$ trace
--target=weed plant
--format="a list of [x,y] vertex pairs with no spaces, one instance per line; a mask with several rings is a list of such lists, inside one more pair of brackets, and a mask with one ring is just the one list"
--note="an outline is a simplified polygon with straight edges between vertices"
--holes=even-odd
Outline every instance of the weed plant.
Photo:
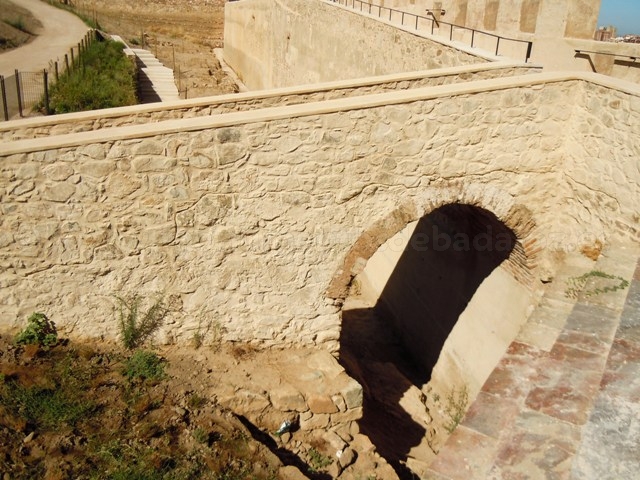
[[[597,270],[593,270],[580,276],[572,277],[567,280],[567,287],[565,290],[565,296],[568,298],[577,299],[581,292],[585,297],[589,297],[609,292],[613,292],[627,288],[629,284],[627,280],[619,276],[610,274]],[[590,279],[599,279],[602,281],[613,281],[609,284],[604,286],[597,286],[585,290],[586,285]]]
[[35,312],[28,319],[28,325],[21,331],[17,335],[15,339],[16,344],[23,345],[38,345],[46,349],[50,348],[57,344],[58,339],[56,326],[45,314]]
[[164,372],[165,362],[158,355],[153,352],[142,350],[137,350],[130,358],[126,360],[125,364],[124,375],[131,380],[137,379],[148,380],[162,380],[165,376],[165,370]]
[[56,84],[51,87],[49,95],[50,99],[49,105],[52,112],[57,114],[131,105],[137,104],[135,78],[136,72],[134,64],[123,52],[124,45],[119,42],[106,40],[93,42],[80,56],[76,68],[64,73]]
[[150,307],[145,311],[141,313],[142,299],[139,295],[134,295],[128,298],[116,297],[120,304],[119,317],[119,326],[122,343],[126,348],[131,350],[140,346],[160,327],[168,311],[162,298],[158,297]]
[[445,429],[450,433],[454,431],[465,416],[468,403],[468,387],[464,384],[458,392],[455,387],[454,387],[448,395],[447,398],[447,403],[445,407],[445,412],[449,418],[448,423],[444,425]]

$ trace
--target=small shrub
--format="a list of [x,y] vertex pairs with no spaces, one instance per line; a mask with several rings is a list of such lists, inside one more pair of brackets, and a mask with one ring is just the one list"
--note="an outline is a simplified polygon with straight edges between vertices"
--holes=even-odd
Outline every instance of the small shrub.
[[309,457],[310,469],[312,473],[316,473],[321,471],[325,468],[333,463],[333,461],[329,456],[324,455],[314,448],[311,448],[308,452]]
[[126,348],[131,350],[138,347],[145,341],[159,328],[168,312],[162,299],[158,298],[146,311],[141,313],[140,309],[142,301],[141,297],[136,294],[128,298],[116,297],[120,301],[119,320],[119,325],[120,333],[123,344]]
[[43,313],[33,313],[28,319],[28,324],[15,338],[15,343],[22,345],[38,345],[46,349],[55,346],[58,340],[56,325]]
[[196,428],[192,434],[193,438],[199,443],[203,444],[207,444],[209,440],[209,434],[203,429],[199,427],[197,428]]
[[187,404],[190,408],[195,410],[198,409],[202,408],[207,402],[207,398],[206,398],[195,393],[188,398]]
[[445,408],[445,412],[449,418],[449,422],[443,427],[450,433],[452,433],[465,416],[466,410],[468,403],[468,389],[465,384],[458,393],[455,387],[453,388],[447,397],[447,404]]
[[164,367],[165,363],[158,355],[153,352],[141,350],[137,350],[130,358],[126,360],[125,365],[124,374],[129,380],[137,379],[160,380],[165,377]]

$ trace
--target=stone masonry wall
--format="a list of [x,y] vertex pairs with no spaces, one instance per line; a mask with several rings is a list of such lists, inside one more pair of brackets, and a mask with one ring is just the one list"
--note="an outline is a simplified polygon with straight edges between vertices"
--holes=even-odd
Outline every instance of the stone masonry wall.
[[502,219],[511,211],[527,209],[536,224],[537,237],[553,230],[567,236],[590,230],[589,221],[578,225],[563,221],[573,213],[561,187],[566,125],[571,120],[579,81],[569,81],[475,93],[366,108],[345,107],[345,111],[329,114],[298,114],[295,118],[266,121],[236,121],[236,125],[129,140],[119,140],[6,156],[0,159],[1,228],[0,233],[0,324],[10,326],[23,321],[30,312],[43,310],[74,335],[113,338],[117,335],[115,295],[162,293],[173,307],[159,338],[167,342],[186,342],[199,329],[213,324],[226,332],[224,338],[271,345],[321,345],[335,351],[340,329],[339,301],[326,294],[355,244],[366,242],[375,251],[375,239],[363,235],[374,226],[397,222],[396,233],[408,222],[394,214],[402,204],[411,203],[418,218],[439,203],[461,201],[486,207]]
[[134,113],[128,108],[110,109],[96,114],[86,119],[76,119],[68,122],[68,117],[75,118],[73,114],[52,117],[42,120],[34,127],[27,123],[23,128],[21,122],[0,123],[0,140],[9,141],[21,139],[46,137],[56,135],[101,129],[110,127],[140,124],[151,122],[220,114],[275,106],[290,105],[363,95],[431,86],[445,85],[467,81],[496,78],[539,72],[541,68],[529,65],[514,66],[510,65],[502,68],[470,68],[466,71],[458,73],[448,73],[436,76],[418,76],[405,80],[396,80],[382,81],[375,83],[365,82],[361,85],[354,85],[350,82],[348,86],[333,85],[325,88],[318,87],[304,92],[297,88],[289,92],[263,95],[257,93],[249,97],[245,95],[234,96],[225,96],[192,106],[190,102],[183,102],[183,106],[166,107],[162,109],[152,108]]
[[[580,103],[574,115],[573,128],[566,132],[571,139],[566,147],[569,161],[563,171],[562,184],[571,192],[567,200],[572,203],[571,214],[567,221],[577,226],[588,224],[591,232],[605,232],[609,235],[628,239],[636,243],[640,242],[640,138],[637,131],[640,126],[640,96],[582,81],[577,92]],[[594,216],[593,211],[598,211],[600,215]]]
[[280,87],[427,69],[482,63],[484,59],[432,40],[334,6],[320,1],[298,0],[244,0],[240,2],[228,2],[225,6],[224,59],[251,90]]

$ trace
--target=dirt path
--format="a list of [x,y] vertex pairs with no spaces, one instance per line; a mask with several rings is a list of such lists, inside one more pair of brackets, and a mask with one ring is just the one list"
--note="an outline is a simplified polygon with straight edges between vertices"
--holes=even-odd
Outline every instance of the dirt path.
[[0,75],[10,76],[16,68],[21,71],[36,71],[47,67],[50,60],[62,57],[83,38],[88,28],[79,18],[68,12],[54,7],[39,0],[20,0],[19,5],[31,11],[36,18],[42,23],[42,27],[37,38],[22,47],[0,54]]

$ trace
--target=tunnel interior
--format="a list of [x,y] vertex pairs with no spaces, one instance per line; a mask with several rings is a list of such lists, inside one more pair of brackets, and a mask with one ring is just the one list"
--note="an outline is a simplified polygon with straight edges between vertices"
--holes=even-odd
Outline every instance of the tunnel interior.
[[[486,317],[484,321],[491,321],[493,310],[502,308],[501,303],[492,301],[492,293],[487,286],[481,300],[474,299],[480,287],[510,256],[519,245],[515,234],[490,211],[466,204],[449,204],[434,210],[383,244],[352,284],[351,294],[343,306],[340,345],[340,360],[347,371],[363,385],[365,396],[363,417],[359,423],[361,431],[370,437],[379,452],[395,469],[401,478],[416,478],[411,468],[411,458],[425,462],[436,453],[430,441],[436,431],[424,424],[434,417],[427,412],[423,422],[412,409],[421,402],[426,405],[430,381],[448,338],[464,312],[478,328],[486,329],[477,316]],[[464,357],[455,353],[452,358]]]

